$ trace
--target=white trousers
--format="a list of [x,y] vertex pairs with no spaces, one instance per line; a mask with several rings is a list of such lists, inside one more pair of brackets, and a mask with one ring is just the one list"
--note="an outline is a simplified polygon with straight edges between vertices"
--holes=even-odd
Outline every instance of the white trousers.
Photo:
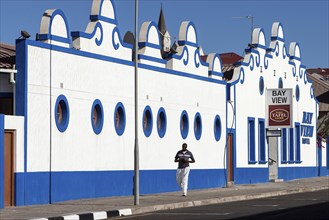
[[176,176],[176,180],[179,187],[181,188],[184,195],[187,195],[188,182],[188,178],[190,170],[190,167],[185,167],[187,168],[177,169]]

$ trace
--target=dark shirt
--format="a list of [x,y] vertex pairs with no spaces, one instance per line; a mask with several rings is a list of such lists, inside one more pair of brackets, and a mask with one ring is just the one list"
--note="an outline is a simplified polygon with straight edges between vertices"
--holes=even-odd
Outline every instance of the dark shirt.
[[179,160],[178,166],[178,170],[179,169],[185,168],[189,166],[189,161],[193,161],[194,162],[195,160],[193,156],[192,152],[191,152],[187,150],[185,151],[181,150],[179,151],[178,151],[175,157],[175,161]]

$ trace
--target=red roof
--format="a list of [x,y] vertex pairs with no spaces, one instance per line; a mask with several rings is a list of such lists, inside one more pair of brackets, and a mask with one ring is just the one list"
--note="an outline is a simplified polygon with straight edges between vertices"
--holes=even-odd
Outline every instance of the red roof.
[[16,53],[15,46],[2,43],[0,43],[0,68],[9,69],[13,69],[13,65],[15,64],[15,59]]

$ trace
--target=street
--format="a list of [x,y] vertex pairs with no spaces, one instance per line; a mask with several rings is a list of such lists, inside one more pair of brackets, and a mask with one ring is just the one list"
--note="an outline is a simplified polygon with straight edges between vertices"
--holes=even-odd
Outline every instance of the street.
[[267,198],[226,203],[205,206],[201,206],[162,211],[137,215],[114,218],[117,219],[147,220],[156,219],[154,220],[185,219],[193,220],[200,219],[204,220],[231,219],[300,219],[328,219],[329,215],[329,190],[323,190],[319,191],[294,194],[283,196],[271,197]]

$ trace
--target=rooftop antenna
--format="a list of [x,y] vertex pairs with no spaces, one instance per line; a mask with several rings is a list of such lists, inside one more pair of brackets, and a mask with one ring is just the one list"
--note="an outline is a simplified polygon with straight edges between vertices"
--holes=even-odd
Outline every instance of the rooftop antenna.
[[246,15],[248,16],[234,17],[231,18],[240,19],[246,19],[251,20],[251,39],[250,43],[252,43],[252,35],[254,27],[254,16],[252,15]]

